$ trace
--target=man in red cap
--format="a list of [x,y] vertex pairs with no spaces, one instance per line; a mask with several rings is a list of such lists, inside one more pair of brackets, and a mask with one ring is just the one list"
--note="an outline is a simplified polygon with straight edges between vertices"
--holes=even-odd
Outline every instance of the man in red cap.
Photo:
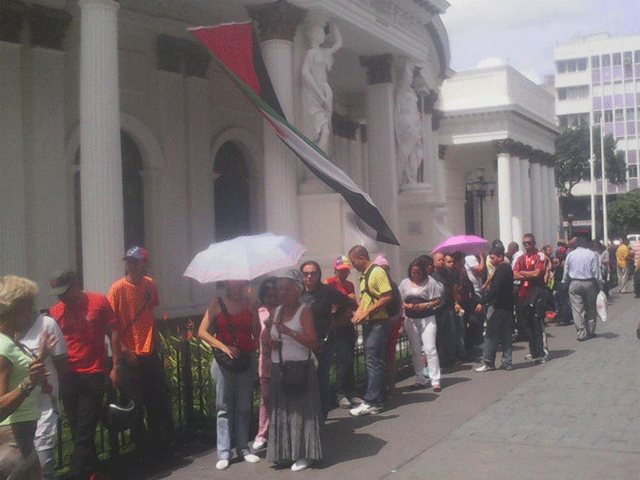
[[[330,335],[331,344],[324,346],[331,350],[331,358],[337,354],[338,365],[336,389],[339,407],[344,408],[350,408],[354,405],[363,402],[359,398],[354,396],[355,381],[353,368],[356,337],[355,328],[351,321],[353,310],[349,309],[341,314],[335,316]],[[326,279],[324,282],[356,302],[355,285],[347,279],[352,268],[348,258],[344,255],[337,258],[334,263],[334,276]]]
[[[150,462],[152,454],[158,460],[166,460],[169,446],[173,436],[173,425],[170,392],[159,350],[159,338],[154,319],[154,312],[159,303],[158,293],[154,280],[145,274],[149,255],[146,249],[136,246],[129,249],[123,259],[126,263],[126,275],[112,285],[108,294],[109,301],[118,320],[121,333],[122,347],[123,383],[125,394],[135,402],[137,412],[132,431],[133,440],[143,461]],[[147,415],[148,434],[144,425],[144,410]]]

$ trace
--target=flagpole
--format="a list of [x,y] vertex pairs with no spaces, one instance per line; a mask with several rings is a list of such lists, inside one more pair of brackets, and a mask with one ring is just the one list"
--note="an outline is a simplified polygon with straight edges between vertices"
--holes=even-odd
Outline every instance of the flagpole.
[[606,246],[608,242],[608,225],[607,202],[607,183],[605,164],[606,166],[605,157],[605,148],[604,143],[605,139],[604,132],[604,111],[601,117],[601,126],[600,130],[601,142],[601,158],[602,180],[603,209],[603,241]]
[[591,218],[591,239],[595,240],[596,238],[596,185],[594,167],[595,159],[593,145],[593,139],[594,117],[593,110],[590,111],[589,134],[589,143],[590,149],[589,151],[590,183]]

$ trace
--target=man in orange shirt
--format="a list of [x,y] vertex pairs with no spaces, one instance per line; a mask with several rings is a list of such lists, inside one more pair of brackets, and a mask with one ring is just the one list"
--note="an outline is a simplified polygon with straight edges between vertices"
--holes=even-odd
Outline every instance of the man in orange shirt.
[[[136,246],[128,250],[123,260],[126,262],[126,275],[111,286],[108,297],[119,323],[121,335],[124,392],[135,402],[137,412],[132,431],[133,438],[137,449],[145,461],[166,459],[173,434],[173,422],[169,388],[159,350],[158,337],[154,320],[154,310],[160,303],[154,279],[144,275],[149,256],[146,249]],[[147,415],[148,434],[144,425],[144,410]]]

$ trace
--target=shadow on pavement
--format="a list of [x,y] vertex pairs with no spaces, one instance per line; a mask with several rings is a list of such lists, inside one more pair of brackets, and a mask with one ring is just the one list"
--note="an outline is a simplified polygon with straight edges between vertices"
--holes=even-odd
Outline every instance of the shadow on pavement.
[[608,339],[613,339],[619,337],[620,335],[616,333],[612,332],[604,332],[606,333],[598,334],[597,333],[596,338],[604,338],[610,340]]

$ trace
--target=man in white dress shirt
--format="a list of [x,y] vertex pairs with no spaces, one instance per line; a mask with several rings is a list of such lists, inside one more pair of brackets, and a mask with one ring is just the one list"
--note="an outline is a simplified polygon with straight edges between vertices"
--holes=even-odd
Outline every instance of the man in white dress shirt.
[[578,341],[583,341],[595,337],[596,317],[596,300],[598,292],[603,288],[603,282],[599,259],[597,254],[588,248],[588,240],[582,236],[577,238],[577,248],[569,253],[566,258],[563,278],[563,282],[569,282],[569,296],[572,309],[574,323],[576,328]]

